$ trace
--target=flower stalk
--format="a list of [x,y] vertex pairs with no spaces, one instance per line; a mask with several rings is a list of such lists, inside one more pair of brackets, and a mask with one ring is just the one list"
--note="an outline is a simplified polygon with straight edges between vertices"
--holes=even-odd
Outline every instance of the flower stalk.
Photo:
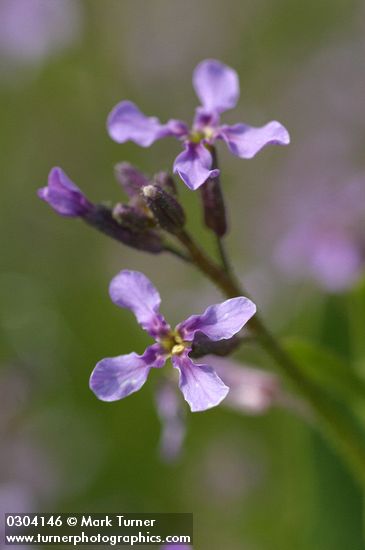
[[[325,433],[337,450],[346,460],[358,481],[365,487],[365,442],[348,418],[339,411],[330,396],[326,395],[323,390],[305,376],[299,367],[266,326],[260,315],[257,314],[247,322],[247,327],[265,351],[274,361],[286,377],[307,399],[320,421]],[[250,295],[242,288],[232,272],[228,272],[219,266],[203,251],[186,231],[182,231],[177,236],[179,240],[187,249],[195,266],[215,284],[227,298],[243,295],[248,296]]]

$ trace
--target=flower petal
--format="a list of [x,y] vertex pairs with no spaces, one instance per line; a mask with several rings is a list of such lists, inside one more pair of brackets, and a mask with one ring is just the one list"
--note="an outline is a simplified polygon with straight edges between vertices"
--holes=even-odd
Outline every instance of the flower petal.
[[161,133],[163,126],[156,117],[148,117],[143,114],[134,103],[127,101],[123,101],[116,105],[109,115],[107,122],[107,127],[110,137],[115,141],[119,143],[123,143],[130,140],[144,147],[148,147],[155,141],[161,137]]
[[139,390],[144,384],[152,367],[161,366],[161,359],[153,348],[155,346],[150,346],[142,356],[133,352],[129,354],[101,360],[96,366],[93,371],[90,378],[90,388],[100,400],[107,401],[113,401],[121,399]]
[[172,357],[173,366],[179,371],[179,386],[184,396],[190,407],[192,412],[203,411],[218,405],[227,395],[229,388],[225,385],[212,368],[207,365],[201,364],[196,364],[189,358],[187,354],[180,355],[176,355]]
[[208,307],[202,315],[193,315],[178,325],[177,329],[184,340],[192,341],[196,332],[200,331],[213,341],[230,338],[240,331],[247,322],[256,312],[256,306],[252,301],[244,297],[238,297],[230,299],[218,304]]
[[195,113],[193,125],[194,130],[200,131],[204,132],[207,127],[214,129],[219,128],[220,114],[214,111],[212,112],[200,106],[195,109]]
[[148,147],[157,140],[164,137],[173,136],[179,137],[186,134],[187,129],[185,123],[177,120],[170,120],[166,125],[161,124],[157,117],[148,117],[142,113],[136,105],[130,101],[122,101],[114,107],[108,117],[107,124],[108,133],[113,140],[119,143],[123,143],[130,140],[143,147]]
[[178,173],[178,174],[184,182],[190,189],[195,190],[201,186],[209,178],[214,178],[218,176],[220,172],[218,169],[211,170],[213,159],[212,161],[212,156],[205,146],[200,143],[199,144],[186,142],[185,149],[175,160],[174,167],[174,173]]
[[161,300],[160,296],[157,290],[148,278],[142,273],[135,271],[123,270],[111,280],[109,290],[110,296],[113,302],[120,307],[128,308],[134,313],[139,323],[151,336],[155,337],[166,334],[169,328],[165,320],[159,312]]
[[189,132],[189,128],[186,123],[180,120],[176,119],[170,119],[164,126],[163,132],[165,137],[175,137],[180,139],[188,136]]
[[230,151],[235,155],[241,158],[249,159],[253,157],[263,148],[269,145],[288,145],[290,142],[290,137],[288,132],[285,127],[276,121],[272,121],[262,127],[257,128],[242,124],[238,124],[231,126],[222,126],[217,137],[225,141]]
[[210,59],[201,62],[195,69],[193,75],[193,84],[195,91],[203,106],[208,111],[221,113],[234,107],[238,100],[240,92],[237,73],[231,68],[216,60]]
[[38,196],[43,200],[49,203],[52,208],[60,215],[68,217],[76,217],[83,216],[89,212],[92,208],[92,205],[81,191],[70,179],[62,169],[58,167],[54,167],[50,172],[48,178],[48,185],[38,190]]

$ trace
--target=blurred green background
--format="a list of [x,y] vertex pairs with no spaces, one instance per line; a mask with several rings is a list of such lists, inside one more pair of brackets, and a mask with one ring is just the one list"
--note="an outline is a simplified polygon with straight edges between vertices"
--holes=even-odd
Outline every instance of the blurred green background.
[[[126,159],[148,173],[170,168],[179,148],[175,141],[161,141],[146,151],[132,144],[120,146],[112,142],[105,131],[106,115],[120,99],[133,99],[146,114],[191,120],[197,101],[191,85],[192,69],[205,57],[217,58],[235,68],[241,79],[240,105],[224,119],[258,125],[277,118],[292,132],[291,147],[269,149],[250,161],[240,161],[221,149],[220,158],[232,230],[227,242],[238,270],[275,331],[321,340],[348,359],[354,354],[348,330],[350,295],[327,296],[309,282],[289,283],[274,269],[270,255],[293,196],[307,186],[309,193],[322,178],[337,178],[340,183],[363,169],[364,123],[364,3],[348,0],[197,0],[70,0],[56,1],[73,9],[74,34],[63,47],[32,60],[1,53],[0,108],[1,238],[0,311],[1,457],[0,506],[48,511],[194,512],[196,550],[361,550],[361,494],[342,464],[315,430],[288,410],[276,409],[261,417],[239,415],[220,407],[205,413],[188,415],[188,430],[184,453],[176,464],[164,464],[157,453],[160,427],[154,404],[153,381],[127,400],[110,404],[99,402],[88,388],[89,375],[99,358],[143,350],[149,340],[138,328],[131,314],[114,306],[108,296],[108,282],[121,268],[139,269],[151,278],[162,294],[164,311],[172,324],[218,300],[219,293],[190,268],[167,256],[154,258],[120,246],[77,221],[60,218],[35,196],[52,166],[60,165],[93,201],[122,200],[122,194],[113,177],[113,164]],[[191,230],[212,251],[211,237],[201,227],[198,201],[192,192],[181,188]],[[236,357],[247,360],[244,349]]]

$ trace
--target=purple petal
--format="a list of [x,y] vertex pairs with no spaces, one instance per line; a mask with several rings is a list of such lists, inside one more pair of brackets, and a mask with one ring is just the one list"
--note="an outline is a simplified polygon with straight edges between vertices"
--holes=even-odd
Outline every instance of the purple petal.
[[225,141],[230,151],[235,155],[241,158],[249,159],[253,157],[263,148],[269,145],[288,145],[290,142],[290,137],[286,128],[276,121],[272,121],[262,127],[257,128],[242,124],[238,124],[231,126],[222,126],[219,133],[218,137]]
[[98,363],[92,373],[90,379],[90,388],[96,395],[100,399],[104,401],[113,401],[121,399],[139,390],[147,380],[150,369],[155,366],[160,367],[160,358],[156,354],[155,350],[151,350],[152,346],[146,350],[145,354],[141,356],[133,352],[127,355],[123,355],[111,358],[105,358]]
[[162,550],[193,550],[191,546],[189,545],[181,544],[183,545],[171,544],[166,544],[168,545],[164,545],[159,549]]
[[156,117],[148,117],[143,114],[134,103],[127,101],[122,101],[114,107],[108,117],[107,126],[110,137],[115,141],[119,143],[123,143],[130,140],[144,147],[148,147],[155,141],[159,139],[163,126]]
[[220,116],[216,111],[211,112],[203,107],[197,107],[195,110],[194,122],[193,124],[194,130],[200,131],[204,131],[206,127],[215,128],[219,126]]
[[155,368],[159,368],[163,367],[166,361],[166,356],[167,358],[166,352],[163,348],[158,342],[147,347],[143,355],[143,360],[151,366]]
[[172,356],[173,365],[179,372],[179,386],[184,396],[190,407],[192,412],[203,411],[218,405],[227,395],[229,388],[225,385],[212,368],[207,365],[201,364],[196,364],[189,358],[187,354]]
[[193,75],[193,84],[195,91],[203,106],[208,111],[221,113],[234,107],[238,100],[240,92],[237,73],[231,68],[216,60],[208,59],[200,63],[195,69]]
[[209,178],[216,178],[220,173],[218,169],[211,169],[213,160],[211,154],[205,146],[199,143],[192,143],[186,142],[185,149],[175,160],[174,167],[174,172],[178,174],[184,182],[190,189],[195,190],[201,186]]
[[184,340],[192,341],[196,332],[200,331],[213,341],[230,338],[240,331],[247,322],[256,312],[256,306],[252,301],[244,297],[239,297],[230,299],[218,304],[208,307],[202,315],[195,315],[190,317],[178,325],[177,329]]
[[172,120],[165,125],[161,124],[157,117],[148,117],[142,113],[136,105],[129,101],[122,101],[114,107],[108,117],[107,124],[108,133],[113,140],[119,143],[123,143],[130,140],[143,147],[148,147],[157,140],[164,137],[173,136],[179,137],[187,132],[186,126],[182,121]]
[[118,306],[130,309],[135,315],[142,328],[148,331],[151,336],[155,337],[166,334],[169,329],[168,325],[163,317],[159,312],[161,300],[158,291],[144,274],[136,271],[123,270],[118,275],[114,277],[110,284],[109,291],[112,301]]
[[188,136],[189,132],[189,128],[186,123],[180,120],[174,119],[170,119],[164,126],[164,137],[175,137],[180,139]]
[[60,215],[68,217],[77,217],[86,215],[93,207],[93,206],[77,186],[72,182],[61,168],[55,167],[50,172],[48,178],[48,185],[38,190],[38,196],[52,207]]

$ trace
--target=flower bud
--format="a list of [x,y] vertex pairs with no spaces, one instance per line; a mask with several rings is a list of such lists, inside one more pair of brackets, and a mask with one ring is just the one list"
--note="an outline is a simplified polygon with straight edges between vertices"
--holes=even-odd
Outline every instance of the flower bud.
[[130,199],[140,198],[140,193],[143,187],[150,183],[147,177],[140,171],[131,164],[126,162],[122,162],[115,165],[114,171],[116,179],[121,185]]
[[207,336],[200,332],[195,334],[194,339],[192,345],[192,349],[190,353],[190,357],[195,358],[199,358],[209,354],[220,356],[226,356],[230,354],[242,343],[242,339],[235,335],[231,338],[218,341],[214,341],[210,340]]
[[224,201],[221,189],[219,176],[215,178],[209,178],[201,187],[201,195],[204,213],[204,221],[206,226],[216,233],[217,237],[223,237],[227,231],[227,222]]
[[68,177],[64,171],[60,167],[55,167],[50,172],[48,178],[48,185],[38,190],[38,196],[47,203],[59,214],[66,217],[83,217],[92,211],[94,206],[81,191]]
[[[205,225],[213,231],[219,237],[223,237],[227,231],[227,224],[226,213],[223,196],[221,189],[219,171],[218,172],[218,177],[210,178],[200,187],[204,214],[204,219]],[[210,150],[212,157],[212,169],[218,169],[218,163],[216,150],[214,146],[210,148]]]
[[117,221],[119,225],[137,232],[140,231],[144,231],[151,228],[152,222],[151,218],[144,212],[137,207],[125,204],[117,203],[113,209],[112,214],[113,218]]
[[160,187],[165,191],[170,194],[176,197],[178,193],[176,185],[174,180],[172,176],[167,172],[161,171],[154,175],[153,179],[153,183]]
[[151,229],[144,231],[137,231],[130,228],[124,227],[117,222],[113,217],[111,209],[102,205],[97,205],[94,210],[84,217],[84,220],[89,224],[100,231],[127,246],[152,253],[159,253],[163,251],[164,247],[162,239],[158,232]]
[[146,185],[142,191],[143,197],[148,207],[153,214],[160,227],[169,232],[175,234],[181,231],[185,223],[185,214],[183,209],[179,202],[171,195],[156,185]]

